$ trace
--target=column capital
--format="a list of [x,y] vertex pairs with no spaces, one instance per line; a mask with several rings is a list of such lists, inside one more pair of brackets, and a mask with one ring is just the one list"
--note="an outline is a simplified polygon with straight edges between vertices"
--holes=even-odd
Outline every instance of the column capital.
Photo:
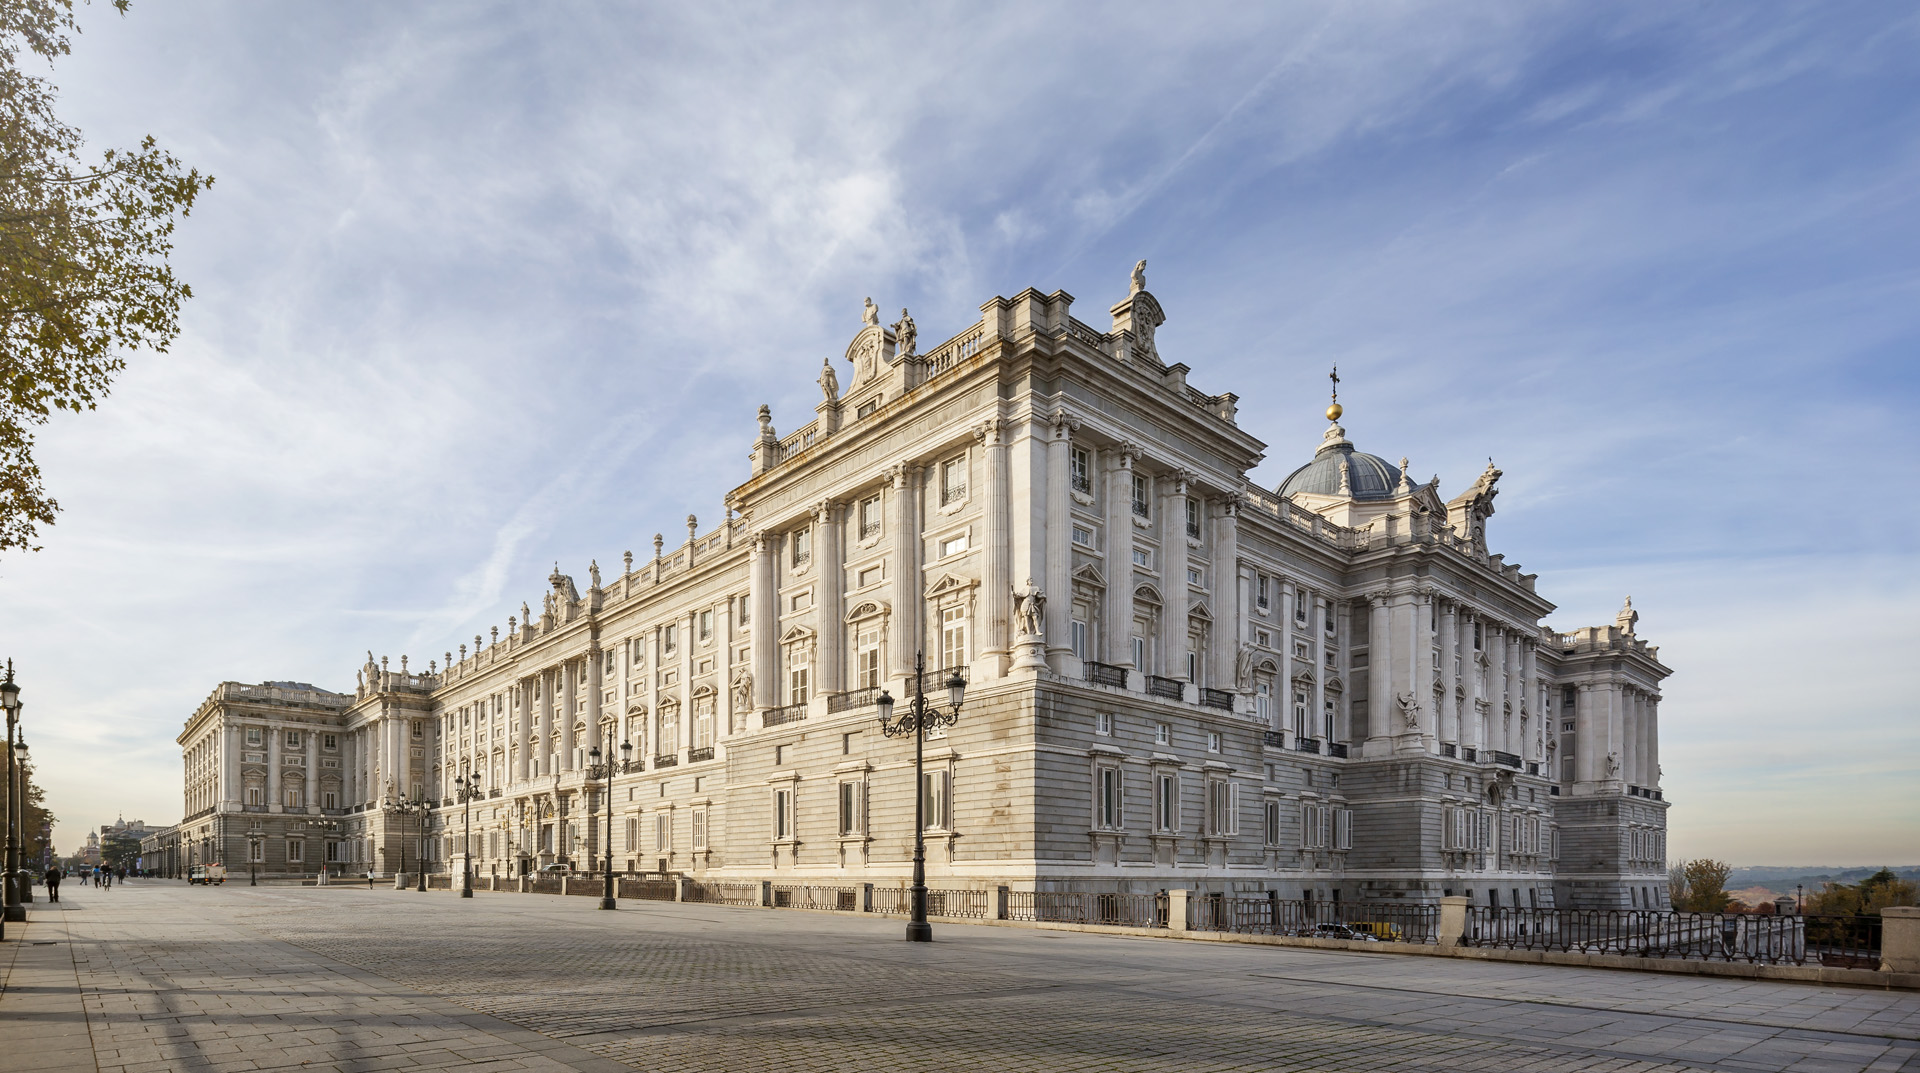
[[1123,440],[1112,449],[1116,461],[1122,470],[1131,470],[1144,453],[1142,446],[1130,440]]
[[993,416],[974,426],[973,435],[976,441],[988,447],[1005,446],[1007,425],[1006,420],[998,416]]
[[1080,420],[1064,407],[1058,407],[1048,416],[1055,439],[1065,439],[1070,437],[1071,433],[1078,430],[1081,424]]

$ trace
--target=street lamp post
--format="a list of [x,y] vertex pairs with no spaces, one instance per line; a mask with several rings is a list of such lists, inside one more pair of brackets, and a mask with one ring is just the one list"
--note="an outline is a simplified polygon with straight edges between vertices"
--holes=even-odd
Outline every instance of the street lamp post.
[[[606,821],[604,841],[601,848],[604,864],[604,880],[603,895],[599,906],[601,910],[616,910],[612,851],[612,796],[614,767],[609,750],[604,762],[601,747],[596,744],[589,751],[590,763],[586,774],[589,781],[604,780],[605,813]],[[629,741],[621,744],[622,758],[620,770],[624,771],[631,762],[632,746]]]
[[[384,813],[400,817],[402,829],[399,875],[407,874],[406,861],[405,825],[408,817],[418,815],[423,819],[429,808],[424,800],[416,802],[403,799],[389,800],[380,807]],[[425,891],[424,871],[422,870],[418,890]]]
[[472,890],[470,801],[479,794],[480,778],[478,771],[455,777],[456,790],[463,806],[462,885],[460,894],[461,898],[470,898],[474,895]]
[[17,884],[17,810],[14,805],[15,766],[15,730],[21,709],[20,688],[15,682],[12,661],[8,659],[4,681],[0,683],[0,707],[4,708],[6,718],[8,754],[7,793],[8,818],[4,859],[0,861],[0,866],[5,868],[4,884],[0,884],[0,922],[25,922],[25,910],[18,897]]
[[249,868],[250,886],[257,886],[257,863],[262,856],[261,847],[265,833],[257,828],[249,832]]
[[890,738],[913,734],[915,749],[915,816],[911,918],[907,926],[906,939],[911,942],[931,942],[931,930],[927,920],[927,890],[925,880],[924,812],[926,801],[923,764],[923,746],[926,731],[955,725],[964,697],[965,681],[956,667],[946,682],[949,706],[943,710],[928,704],[924,688],[925,667],[924,652],[917,652],[911,706],[897,721],[893,719],[894,699],[884,691],[876,703],[883,733]]

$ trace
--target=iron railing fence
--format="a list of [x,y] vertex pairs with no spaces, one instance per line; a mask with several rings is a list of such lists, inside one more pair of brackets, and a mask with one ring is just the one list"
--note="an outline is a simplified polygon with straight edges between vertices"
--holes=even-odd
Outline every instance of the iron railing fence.
[[1438,942],[1439,906],[1421,903],[1337,903],[1325,900],[1282,900],[1275,893],[1265,897],[1231,897],[1219,894],[1201,895],[1189,901],[1190,925],[1194,930],[1371,941],[1385,941],[1430,944]]
[[741,906],[758,906],[762,904],[762,886],[758,883],[689,882],[683,899],[689,902]]
[[1166,893],[1125,893],[1013,891],[1008,894],[1007,919],[1015,921],[1050,922],[1157,928],[1168,927],[1167,900]]
[[[985,890],[934,889],[929,888],[927,892],[927,912],[930,917],[977,919],[991,919],[997,914],[997,892]],[[910,915],[912,907],[912,888],[874,888],[871,912],[880,914],[904,916]]]
[[[605,883],[604,876],[597,874],[581,873],[567,877],[566,894],[573,896],[601,897],[604,893]],[[616,897],[619,896],[620,879],[616,878]]]
[[[667,877],[647,876],[616,877],[615,892],[617,898],[640,900],[673,901],[676,897],[676,880]],[[594,887],[594,893],[600,893],[600,887]]]
[[536,893],[558,894],[562,893],[563,881],[562,877],[555,875],[536,875],[531,878],[530,891]]
[[1086,679],[1096,684],[1121,688],[1126,687],[1126,672],[1124,668],[1088,660],[1084,665]]
[[429,873],[427,877],[427,885],[430,890],[439,889],[449,890],[454,889],[455,884],[454,877],[449,875]]
[[1710,961],[1878,968],[1882,923],[1874,916],[1816,916],[1701,913],[1655,910],[1591,910],[1469,906],[1463,945],[1500,948]]
[[847,911],[857,911],[859,907],[859,888],[842,886],[790,885],[775,884],[771,888],[772,905],[777,908],[812,909]]

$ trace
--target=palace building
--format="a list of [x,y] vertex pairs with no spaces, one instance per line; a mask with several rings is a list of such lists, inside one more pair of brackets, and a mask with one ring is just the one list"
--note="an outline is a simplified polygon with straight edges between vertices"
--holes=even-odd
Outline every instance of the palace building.
[[[186,724],[183,855],[273,874],[455,868],[464,851],[482,876],[570,863],[714,879],[903,886],[909,873],[918,795],[932,887],[1145,892],[1172,888],[1362,902],[1471,895],[1477,904],[1665,908],[1665,810],[1658,756],[1659,687],[1670,671],[1638,633],[1630,602],[1614,623],[1559,634],[1540,624],[1554,606],[1487,542],[1501,472],[1491,466],[1454,495],[1349,441],[1336,397],[1318,446],[1280,429],[1304,463],[1272,490],[1247,479],[1269,446],[1244,425],[1235,394],[1203,392],[1155,344],[1165,313],[1145,286],[1143,261],[1099,329],[1074,317],[1065,291],[992,298],[967,330],[922,354],[911,316],[885,326],[870,299],[840,371],[825,366],[815,418],[782,436],[762,405],[747,479],[727,495],[726,520],[705,532],[688,516],[685,541],[578,582],[555,568],[541,601],[423,670],[367,656],[351,694],[290,682],[220,685]],[[954,670],[968,685],[956,722],[930,734],[917,787],[911,739],[883,736],[875,711],[881,694],[910,699],[917,665],[941,703]],[[610,832],[602,780],[590,777],[596,747],[612,759]],[[478,780],[466,847],[458,779]]]

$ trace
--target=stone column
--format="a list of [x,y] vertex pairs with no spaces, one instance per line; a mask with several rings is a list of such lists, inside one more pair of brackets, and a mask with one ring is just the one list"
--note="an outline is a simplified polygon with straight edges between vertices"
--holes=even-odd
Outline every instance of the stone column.
[[240,728],[230,723],[224,723],[222,737],[223,785],[220,792],[222,801],[230,805],[237,805],[241,802],[240,749],[242,745]]
[[[753,706],[759,710],[775,705],[776,649],[778,628],[777,587],[772,537],[765,530],[753,532],[749,561],[751,614],[749,623]],[[657,681],[657,666],[649,662],[648,681]],[[652,718],[656,706],[650,698],[648,719]]]
[[[1368,755],[1375,755],[1377,740],[1390,736],[1393,699],[1392,678],[1391,627],[1388,597],[1384,594],[1374,594],[1368,597],[1370,606],[1369,654]],[[1323,677],[1316,672],[1316,679]]]
[[1622,686],[1618,683],[1610,683],[1604,689],[1604,698],[1606,717],[1606,751],[1618,755],[1620,768],[1616,774],[1606,775],[1604,765],[1602,769],[1603,775],[1611,783],[1624,783],[1626,756]]
[[539,775],[548,775],[556,770],[552,756],[557,677],[552,670],[543,669],[538,674],[537,692],[538,716],[535,725],[535,745],[534,754],[537,759]]
[[1576,780],[1587,793],[1593,792],[1593,786],[1602,776],[1604,769],[1603,729],[1604,713],[1595,711],[1599,698],[1595,695],[1593,683],[1579,683],[1576,692],[1575,717]]
[[1294,626],[1294,608],[1304,595],[1299,586],[1283,576],[1274,578],[1273,606],[1277,609],[1280,620],[1279,626],[1280,668],[1275,687],[1278,694],[1273,702],[1277,705],[1275,729],[1284,731],[1293,729],[1293,697],[1295,673],[1293,650]]
[[[664,648],[661,642],[662,630],[656,626],[643,638],[648,652],[648,666],[652,673],[648,674],[646,691],[647,701],[646,734],[651,752],[655,755],[661,755],[661,672],[665,670]],[[777,628],[777,615],[770,615],[767,629],[770,633]],[[777,688],[772,683],[778,674],[769,672],[769,688],[776,690],[772,695],[777,696]],[[777,545],[769,545],[770,554]]]
[[322,799],[320,793],[319,730],[310,728],[306,733],[306,746],[305,811],[310,814],[319,814]]
[[1134,526],[1131,505],[1133,468],[1140,454],[1139,446],[1127,442],[1110,449],[1105,494],[1107,589],[1104,602],[1104,620],[1099,634],[1105,663],[1121,667],[1133,667],[1131,636],[1135,581],[1133,571]]
[[276,724],[269,724],[265,730],[265,738],[267,770],[267,800],[268,812],[283,812],[281,768],[282,769],[280,736],[283,732],[282,728]]
[[1647,756],[1649,785],[1656,788],[1660,787],[1658,712],[1659,697],[1656,693],[1648,696],[1647,705],[1646,731],[1648,738]]
[[1460,711],[1456,690],[1458,679],[1455,669],[1458,650],[1459,630],[1459,614],[1457,602],[1443,599],[1439,614],[1439,638],[1440,666],[1438,672],[1442,691],[1438,711],[1438,735],[1441,741],[1456,744],[1456,750],[1460,739]]
[[893,573],[891,586],[892,605],[889,621],[888,657],[892,677],[902,678],[912,674],[916,652],[921,649],[920,612],[922,604],[919,468],[902,462],[890,471],[892,521]]
[[1622,731],[1622,778],[1628,785],[1641,785],[1639,738],[1639,695],[1637,690],[1631,687],[1623,687],[1620,692]]
[[1213,520],[1212,573],[1210,588],[1213,595],[1214,632],[1210,638],[1210,685],[1215,688],[1235,690],[1252,688],[1252,682],[1240,683],[1236,674],[1239,651],[1246,638],[1246,603],[1238,559],[1238,516],[1242,499],[1240,493],[1234,492],[1221,497]]
[[[1433,693],[1434,674],[1433,655],[1435,615],[1434,596],[1430,591],[1417,591],[1411,596],[1412,628],[1410,634],[1410,688],[1419,707],[1419,733],[1424,740],[1437,737],[1439,717]],[[1428,750],[1423,739],[1422,750]]]
[[[830,499],[824,499],[814,507],[816,589],[818,649],[814,672],[817,676],[817,692],[825,694],[846,690],[845,619],[844,597],[846,572],[844,560],[841,505]],[[690,685],[690,674],[682,678]],[[691,747],[691,734],[686,742]]]
[[[735,600],[729,598],[717,616],[716,628],[720,645],[719,672],[717,686],[720,694],[716,697],[715,734],[716,741],[729,737],[733,732],[736,718],[744,719],[744,713],[736,715],[735,692],[732,685],[738,666],[735,658],[734,629]],[[621,690],[620,710],[617,717],[624,721],[627,691],[624,685]]]
[[1056,411],[1051,420],[1046,467],[1045,503],[1046,573],[1040,582],[1047,596],[1044,627],[1047,638],[1047,658],[1052,669],[1059,673],[1078,676],[1083,672],[1073,657],[1071,641],[1072,586],[1070,577],[1072,537],[1070,457],[1072,432],[1078,427],[1078,421],[1064,411]]
[[1157,518],[1161,549],[1161,575],[1163,596],[1158,643],[1158,673],[1165,677],[1184,680],[1187,676],[1189,587],[1187,579],[1188,545],[1185,521],[1191,474],[1173,473],[1163,477]]
[[[1025,563],[1030,567],[1036,540],[1044,545],[1045,533],[1033,533],[1035,526],[1044,524],[1045,517],[1035,518],[1031,509],[1017,526],[1011,519],[1011,502],[1015,497],[1014,484],[1027,485],[1028,481],[1017,479],[1043,462],[1034,458],[1031,423],[1021,435],[1020,459],[1028,471],[1018,475],[1009,456],[1009,429],[1003,420],[993,416],[975,428],[973,434],[982,447],[982,484],[984,531],[982,535],[983,587],[979,619],[975,624],[978,657],[993,678],[1006,674],[1012,643],[1012,591],[1020,551],[1026,551]],[[1044,508],[1044,501],[1030,495],[1022,497],[1031,507]]]
[[578,662],[570,657],[562,662],[556,674],[556,679],[562,684],[558,690],[557,699],[561,707],[560,770],[574,771],[578,763],[575,753],[579,745],[575,730],[575,722],[578,717],[580,675]]
[[517,784],[531,781],[533,749],[531,745],[533,712],[532,695],[527,679],[521,678],[516,681],[512,692],[513,716],[513,740],[509,743],[512,751],[513,779]]
[[586,656],[586,688],[588,703],[588,748],[599,747],[603,753],[603,761],[610,761],[615,744],[604,739],[601,729],[602,718],[604,714],[605,653],[595,641]]
[[[1315,669],[1311,679],[1313,685],[1309,693],[1309,710],[1300,731],[1306,737],[1319,738],[1325,735],[1326,671],[1324,664],[1324,617],[1331,604],[1330,598],[1302,593],[1302,597],[1309,600],[1309,628],[1305,635],[1309,639],[1309,654]],[[1290,690],[1287,700],[1291,704]]]

